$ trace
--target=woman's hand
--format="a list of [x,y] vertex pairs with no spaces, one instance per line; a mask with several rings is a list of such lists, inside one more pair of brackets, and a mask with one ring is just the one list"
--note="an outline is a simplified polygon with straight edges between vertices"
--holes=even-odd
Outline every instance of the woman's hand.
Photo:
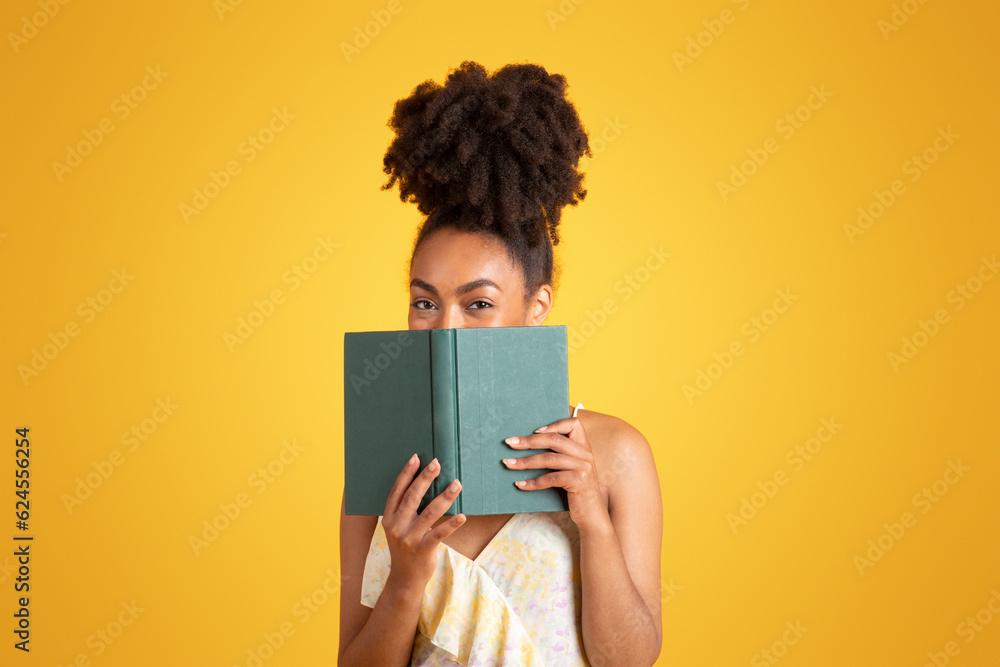
[[562,419],[540,428],[533,435],[508,437],[505,441],[513,449],[549,449],[553,451],[524,457],[502,460],[509,470],[548,468],[554,471],[531,479],[517,482],[518,487],[524,490],[530,490],[554,487],[563,487],[567,493],[571,518],[580,526],[603,528],[610,526],[610,518],[607,502],[607,490],[601,485],[592,449],[583,426],[578,417]]
[[462,487],[457,479],[428,504],[421,513],[417,513],[420,501],[429,487],[440,471],[440,465],[436,458],[414,479],[419,463],[419,457],[415,454],[401,471],[389,494],[383,515],[382,522],[390,555],[391,569],[385,587],[393,586],[399,592],[412,599],[420,600],[427,583],[436,569],[438,544],[465,522],[465,515],[459,514],[431,529],[433,525],[453,503]]

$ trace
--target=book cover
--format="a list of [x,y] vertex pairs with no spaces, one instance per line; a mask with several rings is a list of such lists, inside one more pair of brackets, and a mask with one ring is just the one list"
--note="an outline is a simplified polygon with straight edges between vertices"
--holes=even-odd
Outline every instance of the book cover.
[[504,437],[530,435],[536,428],[570,416],[566,327],[561,325],[356,332],[344,333],[345,506],[346,514],[381,515],[394,481],[414,451],[420,456],[420,470],[437,456],[442,469],[420,502],[420,511],[456,477],[464,487],[446,514],[482,515],[568,510],[565,489],[520,490],[513,482],[546,474],[550,469],[509,470],[500,459],[532,455],[547,450],[517,450],[503,443]]

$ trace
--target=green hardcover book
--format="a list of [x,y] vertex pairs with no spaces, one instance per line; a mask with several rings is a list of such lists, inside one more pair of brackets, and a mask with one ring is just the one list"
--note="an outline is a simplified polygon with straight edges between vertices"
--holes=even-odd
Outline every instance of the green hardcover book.
[[418,505],[420,512],[457,477],[463,489],[445,514],[482,515],[569,510],[566,491],[559,487],[523,491],[513,482],[552,472],[548,469],[509,470],[500,459],[519,458],[548,450],[517,450],[502,442],[507,436],[532,434],[536,428],[570,416],[566,327],[561,325],[360,332],[346,332],[344,342],[345,512],[352,515],[383,515],[390,489],[413,452],[420,456],[420,471],[436,456],[442,469]]

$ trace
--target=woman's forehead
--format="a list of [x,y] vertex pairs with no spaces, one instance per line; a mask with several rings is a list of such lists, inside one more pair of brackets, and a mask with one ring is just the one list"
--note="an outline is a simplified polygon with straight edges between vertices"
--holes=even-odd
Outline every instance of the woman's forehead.
[[510,282],[519,277],[503,245],[477,234],[457,232],[448,234],[438,233],[421,244],[414,256],[410,269],[411,286],[415,280],[425,284],[417,284],[427,290],[427,285],[450,290],[478,280],[489,280],[501,289]]

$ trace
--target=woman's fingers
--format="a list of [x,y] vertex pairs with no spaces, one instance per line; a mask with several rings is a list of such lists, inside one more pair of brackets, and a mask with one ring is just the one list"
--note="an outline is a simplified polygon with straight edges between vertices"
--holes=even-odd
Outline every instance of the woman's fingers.
[[591,449],[589,443],[584,439],[576,439],[559,434],[543,432],[543,433],[506,438],[504,442],[510,447],[517,450],[548,449],[557,452],[578,456]]
[[461,483],[456,479],[428,504],[418,516],[414,522],[414,529],[418,531],[422,534],[426,533],[433,525],[451,506],[461,490]]
[[437,545],[465,523],[466,518],[464,514],[458,514],[434,528],[427,534],[427,539],[434,544],[435,550]]
[[419,473],[415,475],[419,462],[415,455],[404,467],[390,491],[382,521],[390,554],[392,569],[391,576],[403,586],[413,590],[420,590],[433,574],[437,559],[437,545],[464,523],[465,517],[461,515],[449,519],[438,526],[432,526],[452,504],[461,488],[459,484],[451,486],[431,500],[421,513],[417,513],[421,501],[434,479],[440,475],[441,467],[436,458]]
[[572,434],[583,431],[582,423],[578,417],[572,417],[561,419],[539,428],[535,432],[559,433],[567,435],[572,438]]
[[414,473],[419,463],[419,457],[415,453],[403,467],[392,487],[388,496],[383,516],[392,516],[397,510],[400,500],[413,478]]
[[440,467],[436,459],[432,460],[414,480],[414,474],[419,463],[419,456],[414,454],[397,477],[388,497],[384,516],[391,516],[411,505],[415,511],[420,501]]
[[535,490],[556,487],[560,487],[570,491],[583,491],[587,482],[586,478],[581,476],[578,471],[572,470],[562,470],[544,474],[534,478],[523,480],[523,484],[518,487],[524,490]]
[[400,501],[397,511],[403,513],[407,518],[417,513],[421,501],[425,495],[427,490],[440,472],[441,467],[436,457],[423,470],[410,485],[404,493]]
[[511,470],[547,468],[555,470],[559,469],[568,470],[582,468],[586,466],[589,462],[585,456],[578,457],[552,452],[547,452],[528,456],[504,459],[504,465]]

